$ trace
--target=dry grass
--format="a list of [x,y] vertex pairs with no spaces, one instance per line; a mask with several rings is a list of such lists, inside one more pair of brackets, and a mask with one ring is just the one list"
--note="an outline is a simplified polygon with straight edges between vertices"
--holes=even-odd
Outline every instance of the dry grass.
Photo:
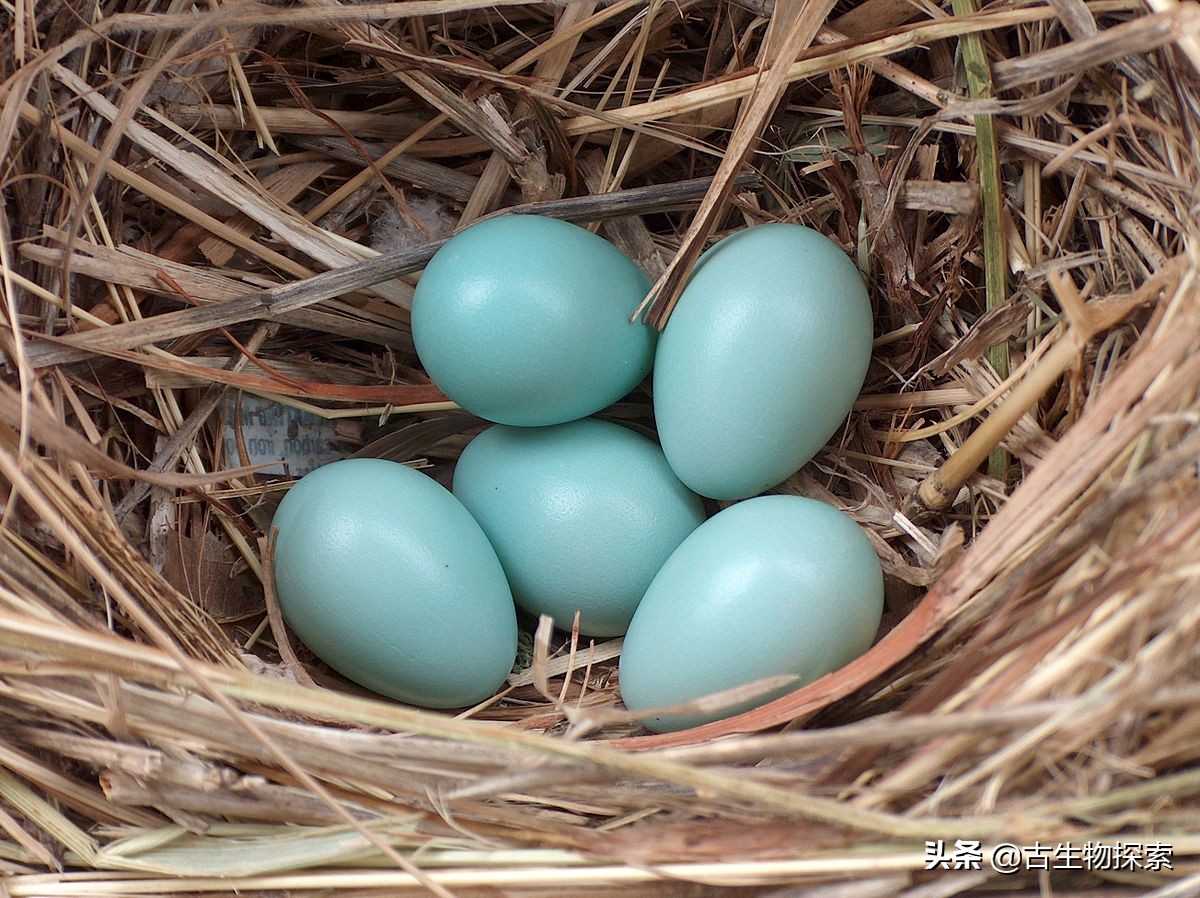
[[[1053,0],[1051,5],[757,0],[337,3],[82,4],[0,0],[0,260],[6,376],[0,390],[0,865],[12,896],[432,891],[441,894],[884,896],[1019,894],[1191,895],[1200,890],[1200,506],[1196,500],[1200,374],[1199,11],[1175,0]],[[447,469],[479,422],[450,405],[418,368],[406,322],[415,277],[451,228],[517,206],[597,227],[660,281],[649,315],[662,324],[704,240],[764,220],[802,221],[838,239],[869,277],[877,311],[876,360],[847,426],[815,461],[780,489],[833,501],[868,529],[888,575],[887,633],[870,653],[839,672],[748,714],[685,733],[649,737],[619,708],[615,641],[592,646],[546,630],[531,635],[532,665],[485,705],[451,717],[372,699],[337,678],[268,618],[266,526],[288,478],[257,473],[222,449],[230,396],[264,396],[335,422],[344,450]],[[1174,871],[938,874],[923,871],[925,839],[1004,842],[1165,841],[1175,846]],[[648,395],[639,391],[608,413],[636,425],[650,425]]]

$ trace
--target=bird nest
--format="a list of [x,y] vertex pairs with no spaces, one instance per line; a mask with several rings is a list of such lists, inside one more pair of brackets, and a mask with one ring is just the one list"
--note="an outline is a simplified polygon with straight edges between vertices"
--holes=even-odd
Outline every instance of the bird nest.
[[[1200,882],[1200,501],[1200,324],[1197,143],[1200,12],[1174,0],[851,2],[415,0],[397,3],[12,3],[0,4],[0,197],[4,380],[0,384],[0,861],[8,895],[397,893],[868,896],[1013,892],[1193,895]],[[777,489],[833,502],[867,530],[885,569],[888,609],[875,647],[845,668],[755,710],[679,734],[650,735],[619,705],[618,644],[528,624],[521,665],[494,699],[457,715],[417,710],[369,695],[340,679],[288,635],[271,593],[270,513],[297,473],[333,457],[380,456],[420,466],[442,480],[480,421],[454,408],[419,369],[407,314],[419,269],[457,226],[515,209],[591,226],[631,255],[657,285],[649,319],[661,327],[697,253],[717,236],[766,221],[803,222],[839,242],[870,282],[877,334],[868,380],[845,426],[808,466]],[[635,426],[652,424],[644,387],[605,413]]]

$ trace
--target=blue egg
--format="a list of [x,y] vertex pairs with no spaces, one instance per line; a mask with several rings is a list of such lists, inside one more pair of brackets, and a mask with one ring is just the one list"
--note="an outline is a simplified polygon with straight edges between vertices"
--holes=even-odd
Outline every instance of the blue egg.
[[883,606],[883,579],[879,562],[865,533],[854,521],[830,505],[807,498],[774,495],[751,499],[724,509],[689,535],[663,565],[638,607],[624,641],[619,670],[620,686],[626,707],[635,712],[684,705],[705,696],[781,676],[790,678],[784,685],[722,711],[647,715],[641,718],[649,728],[662,732],[692,727],[757,706],[842,667],[868,649],[880,625]]
[[540,216],[510,215],[480,222],[453,236],[430,261],[418,283],[412,307],[412,336],[421,362],[437,386],[463,408],[490,421],[521,426],[550,425],[583,418],[613,403],[638,385],[651,368],[655,342],[654,329],[629,320],[651,285],[634,263],[612,244],[576,225]]
[[490,427],[466,447],[454,473],[453,492],[473,514],[495,547],[518,603],[532,613],[551,615],[559,627],[570,628],[576,611],[580,612],[580,631],[593,637],[624,634],[639,600],[667,557],[705,519],[701,500],[679,483],[655,442],[617,424],[592,418],[546,428]]
[[274,561],[276,593],[286,622],[312,651],[342,675],[375,692],[417,705],[436,708],[465,707],[491,696],[512,669],[517,647],[516,616],[511,594],[496,554],[471,514],[445,489],[426,475],[400,464],[378,459],[351,459],[328,464],[303,477],[284,497],[272,523],[278,530]]
[[861,275],[840,247],[816,231],[792,224],[767,224],[740,231],[719,242],[700,258],[658,343],[653,381],[655,417],[663,450],[679,478],[696,493],[716,499],[737,499],[759,494],[795,473],[815,455],[843,422],[860,390],[872,355],[872,311]]

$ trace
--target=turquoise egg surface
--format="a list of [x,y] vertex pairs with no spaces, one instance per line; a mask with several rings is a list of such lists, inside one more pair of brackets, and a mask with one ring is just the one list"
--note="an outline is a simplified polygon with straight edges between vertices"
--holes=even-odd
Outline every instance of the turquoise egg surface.
[[791,224],[766,224],[742,230],[720,241],[700,258],[658,342],[653,381],[655,418],[663,450],[680,479],[696,493],[716,499],[738,499],[758,494],[786,479],[809,461],[842,424],[863,384],[872,349],[872,312],[862,276],[837,244],[814,230]]
[[480,523],[499,556],[518,604],[534,614],[549,614],[559,627],[570,629],[576,609],[580,611],[580,631],[589,636],[611,636],[623,634],[640,599],[666,558],[705,519],[701,500],[678,481],[655,442],[617,424],[593,418],[542,428],[490,427],[475,438],[464,450],[454,473],[453,492]]
[[380,459],[349,459],[328,464],[303,477],[282,500],[272,525],[278,529],[274,561],[276,591],[284,618],[299,638],[319,657],[344,676],[369,689],[404,702],[436,709],[468,706],[491,696],[511,670],[517,647],[516,615],[508,585],[494,550],[468,511],[444,488],[424,474],[400,464]]
[[854,521],[830,505],[808,498],[774,495],[751,499],[724,509],[693,532],[666,561],[639,604],[624,641],[618,678],[625,705],[632,711],[679,706],[702,697],[777,676],[793,676],[794,680],[766,695],[756,695],[737,706],[715,712],[648,715],[640,719],[651,729],[662,732],[687,728],[750,709],[836,670],[868,650],[880,625],[883,605],[883,580],[880,564],[866,535]]
[[421,276],[414,296],[411,321],[414,341],[421,362],[437,386],[463,408],[490,421],[519,426],[544,426],[583,418],[615,402],[639,384],[651,368],[656,338],[653,328],[629,320],[651,286],[637,266],[613,245],[577,225],[540,216],[510,215],[482,221],[455,235],[437,252]]

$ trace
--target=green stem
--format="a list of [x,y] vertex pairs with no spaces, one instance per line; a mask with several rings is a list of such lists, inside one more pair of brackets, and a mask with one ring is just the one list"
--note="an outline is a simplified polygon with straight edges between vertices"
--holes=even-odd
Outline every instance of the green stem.
[[[986,307],[989,311],[1005,303],[1007,299],[1005,235],[1003,226],[1000,170],[995,122],[991,115],[976,115],[974,119],[977,137],[979,182],[983,206],[983,246]],[[969,93],[973,99],[987,99],[993,96],[991,75],[980,34],[966,34],[959,39],[964,63]],[[1009,355],[1007,342],[989,347],[987,357],[992,366],[1002,380],[1009,376]],[[1003,481],[1007,480],[1009,457],[1007,451],[998,445],[989,456],[988,474]],[[978,0],[952,0],[954,15],[969,16],[979,13]]]

